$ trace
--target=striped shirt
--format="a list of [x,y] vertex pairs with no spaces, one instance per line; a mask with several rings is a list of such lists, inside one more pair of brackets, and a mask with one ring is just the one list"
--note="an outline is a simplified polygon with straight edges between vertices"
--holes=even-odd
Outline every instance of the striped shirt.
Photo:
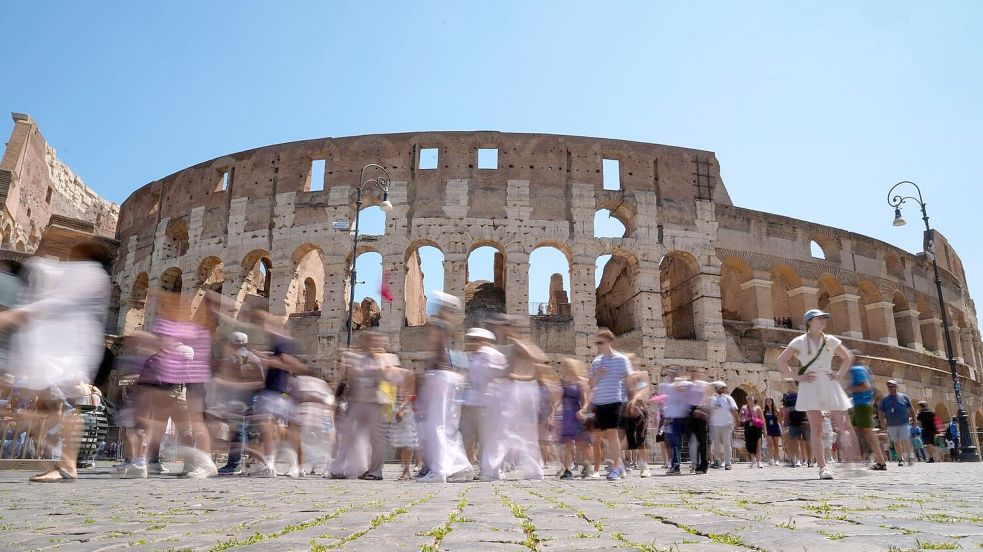
[[[152,332],[164,339],[165,343],[159,355],[158,380],[163,383],[204,383],[209,381],[211,376],[211,336],[207,329],[195,322],[181,321],[174,321],[158,318],[154,323]],[[194,351],[194,359],[189,361],[174,349],[179,343],[191,347]]]
[[629,398],[625,383],[625,378],[632,373],[631,363],[625,355],[614,350],[610,354],[600,355],[593,360],[589,373],[591,379],[597,371],[603,369],[603,372],[599,375],[593,388],[591,403],[595,405],[600,405],[627,402]]

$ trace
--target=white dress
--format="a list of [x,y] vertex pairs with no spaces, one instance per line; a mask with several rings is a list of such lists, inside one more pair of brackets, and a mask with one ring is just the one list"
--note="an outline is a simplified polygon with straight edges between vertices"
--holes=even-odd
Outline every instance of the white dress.
[[[831,365],[836,357],[835,352],[841,344],[841,340],[833,336],[825,336],[827,341],[825,347],[815,361],[809,367],[806,372],[817,375],[815,380],[810,382],[803,381],[799,383],[798,396],[795,406],[796,411],[845,411],[852,408],[852,402],[843,389],[839,382],[830,378],[829,374],[836,372]],[[803,366],[810,362],[816,355],[818,347],[814,347],[808,342],[807,333],[797,337],[790,342],[789,346],[797,351],[799,361]]]

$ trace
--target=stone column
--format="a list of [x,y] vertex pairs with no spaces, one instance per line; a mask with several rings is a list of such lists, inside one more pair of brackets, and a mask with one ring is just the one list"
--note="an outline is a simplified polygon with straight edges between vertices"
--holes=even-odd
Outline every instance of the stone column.
[[343,330],[347,321],[347,311],[346,306],[348,298],[346,292],[348,288],[347,281],[350,268],[343,256],[332,256],[326,255],[324,266],[325,278],[322,295],[319,299],[321,310],[320,325],[327,335]]
[[959,363],[964,363],[964,360],[962,350],[962,345],[960,337],[960,328],[955,325],[950,325],[948,329],[953,351],[953,355]]
[[742,313],[744,320],[752,322],[755,326],[774,327],[774,316],[772,302],[771,281],[762,279],[752,279],[740,285],[743,292]]
[[467,263],[468,255],[459,253],[445,253],[444,262],[444,292],[448,294],[456,296],[461,299],[462,307],[464,303],[465,291],[467,283]]
[[830,313],[832,316],[830,327],[830,332],[846,337],[860,339],[864,338],[862,327],[859,302],[860,296],[846,293],[830,298]]
[[805,286],[801,286],[788,291],[788,295],[790,299],[790,317],[795,327],[800,328],[804,328],[804,313],[808,310],[817,308],[819,289]]
[[285,324],[289,312],[294,309],[288,307],[287,303],[288,297],[288,293],[292,284],[298,275],[289,259],[275,259],[270,270],[270,285],[268,301],[268,310],[281,324]]
[[892,302],[883,301],[869,304],[865,307],[867,312],[868,326],[872,334],[872,338],[882,343],[893,345],[898,345],[898,341],[897,330],[895,325],[893,309],[894,306]]
[[944,345],[941,331],[941,319],[937,318],[929,318],[920,321],[921,331],[923,342],[925,349],[935,352],[944,352]]
[[149,331],[156,317],[157,306],[160,292],[161,292],[161,283],[159,277],[150,277],[148,283],[148,292],[144,310],[144,318],[143,329]]
[[975,355],[972,331],[967,328],[960,331],[961,341],[961,347],[966,364],[974,368],[978,365]]
[[223,262],[223,280],[222,291],[223,311],[228,317],[237,318],[241,306],[242,299],[241,290],[246,273],[239,262]]
[[529,317],[528,307],[529,287],[528,277],[529,269],[529,253],[517,251],[508,251],[506,257],[506,309],[508,314],[515,316],[518,325],[527,326]]
[[698,340],[711,341],[717,339],[722,340],[725,335],[721,310],[720,298],[719,275],[720,271],[719,267],[703,266],[695,282],[695,295],[697,299],[693,302],[694,328]]
[[[400,259],[398,262],[394,261],[383,262],[383,275],[393,298],[391,302],[382,299],[380,307],[382,313],[381,330],[388,338],[390,348],[394,351],[399,351],[400,334],[405,318],[405,265]],[[390,260],[396,256],[390,255]]]
[[575,343],[575,353],[577,357],[582,358],[588,357],[593,349],[592,340],[597,329],[596,312],[595,263],[591,257],[583,256],[575,256],[570,270],[571,294],[570,300],[574,323]]
[[923,351],[923,346],[919,321],[919,312],[911,309],[894,314],[895,322],[899,344],[919,352]]

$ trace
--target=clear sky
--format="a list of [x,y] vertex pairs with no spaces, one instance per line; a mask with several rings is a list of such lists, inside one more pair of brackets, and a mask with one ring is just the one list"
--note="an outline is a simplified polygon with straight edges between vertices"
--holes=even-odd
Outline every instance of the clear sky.
[[[734,204],[849,229],[916,251],[922,246],[916,210],[907,208],[908,227],[893,229],[885,196],[890,185],[905,178],[922,184],[932,220],[962,256],[974,293],[983,293],[983,256],[979,251],[983,133],[983,3],[979,2],[630,2],[218,2],[15,2],[4,4],[4,45],[0,53],[0,110],[30,113],[63,159],[102,195],[119,202],[141,185],[201,161],[242,149],[306,138],[406,131],[487,129],[611,137],[715,150]],[[534,270],[534,301],[546,301],[545,285],[554,265]],[[0,133],[8,137],[12,121],[3,116]]]

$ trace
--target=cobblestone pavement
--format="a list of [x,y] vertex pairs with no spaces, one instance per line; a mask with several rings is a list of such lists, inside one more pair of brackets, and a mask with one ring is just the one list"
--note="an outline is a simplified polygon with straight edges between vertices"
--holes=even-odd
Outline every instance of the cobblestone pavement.
[[[752,470],[740,463],[731,471],[714,470],[707,476],[654,477],[640,480],[635,473],[623,481],[583,480],[508,481],[497,483],[427,484],[393,481],[373,482],[328,480],[320,478],[293,479],[219,478],[199,482],[163,475],[144,480],[114,480],[106,468],[85,472],[77,484],[51,485],[27,484],[27,472],[0,471],[0,550],[115,550],[127,548],[162,550],[458,550],[462,551],[581,550],[838,550],[983,549],[983,464],[921,464],[911,468],[891,467],[887,473],[861,472],[851,478],[840,468],[836,481],[820,482],[814,469],[776,467]],[[387,479],[396,476],[395,467],[387,467]]]

